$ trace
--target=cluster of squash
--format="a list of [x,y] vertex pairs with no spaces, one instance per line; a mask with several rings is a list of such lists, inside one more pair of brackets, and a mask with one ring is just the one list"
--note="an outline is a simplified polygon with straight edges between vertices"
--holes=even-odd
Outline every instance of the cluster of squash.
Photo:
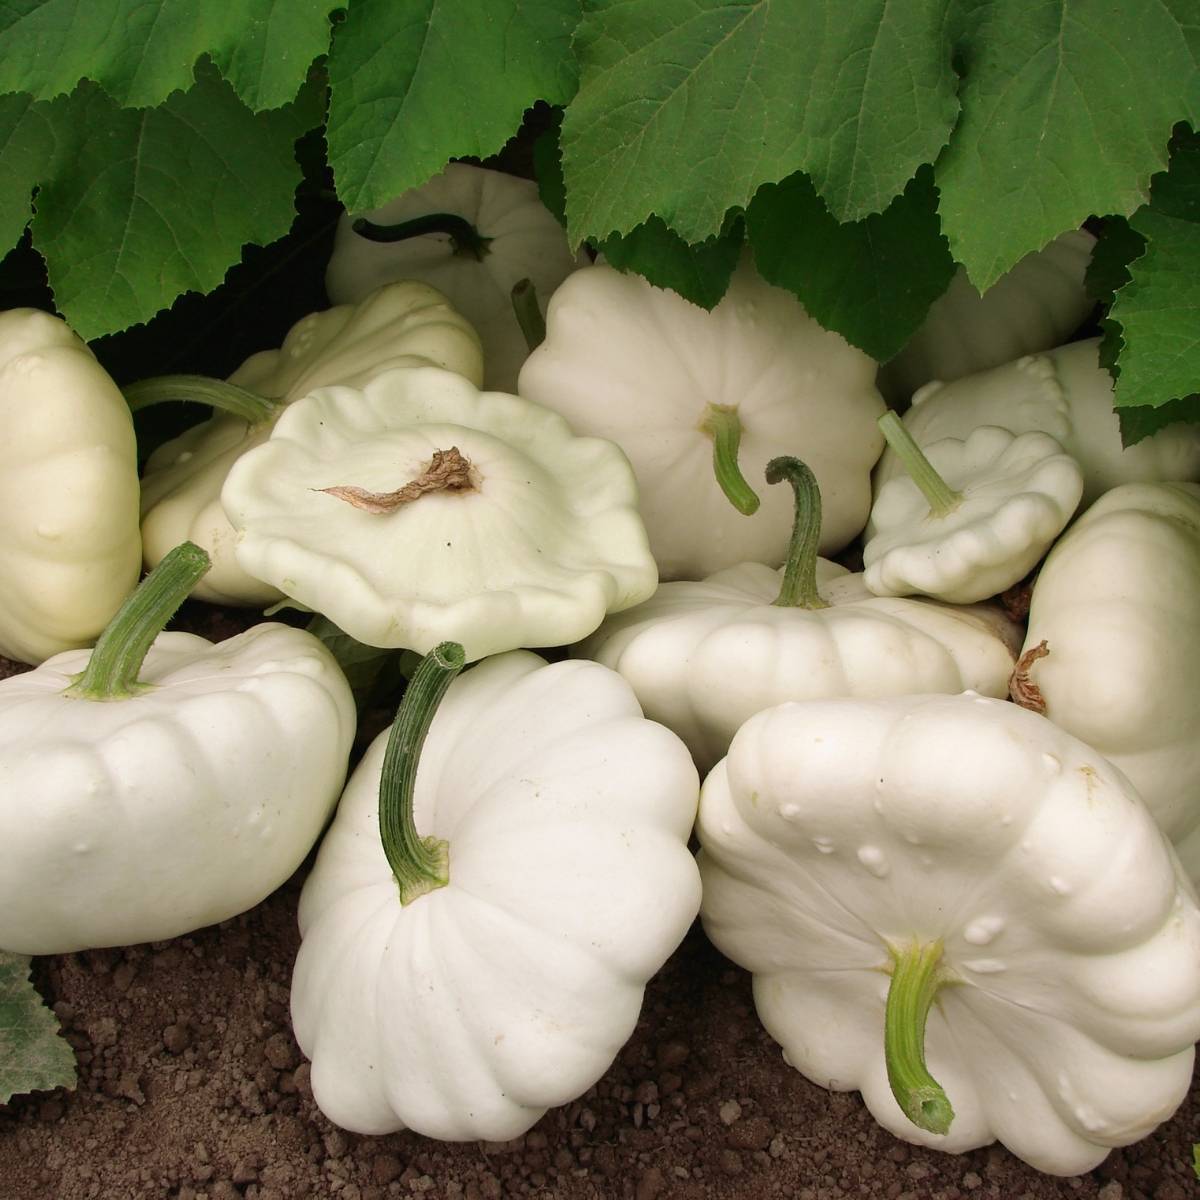
[[[62,321],[23,309],[0,315],[0,419],[11,436],[0,537],[0,654],[42,666],[0,685],[0,948],[33,955],[170,937],[247,909],[295,871],[337,807],[302,895],[291,1015],[321,1109],[344,1127],[371,1134],[406,1127],[440,1138],[511,1138],[597,1080],[633,1029],[644,988],[699,912],[717,947],[753,973],[758,1013],[792,1064],[822,1085],[855,1090],[897,1136],[957,1152],[998,1139],[1040,1170],[1078,1174],[1166,1119],[1186,1095],[1200,1023],[1200,710],[1191,687],[1200,666],[1200,430],[1178,425],[1124,450],[1094,341],[1051,348],[1081,321],[1088,235],[1067,235],[979,301],[955,285],[886,373],[742,263],[711,314],[604,264],[575,258],[530,184],[456,163],[429,186],[341,229],[327,281],[334,303],[223,381],[177,376],[118,390]],[[218,646],[162,628],[186,594],[222,604],[311,608],[363,645],[423,653],[394,727],[373,744],[342,792],[356,723],[353,694],[328,649],[309,632],[268,621]],[[209,401],[219,413],[154,452],[138,481],[131,411],[179,397]],[[543,341],[531,348],[512,310],[512,288],[528,278],[546,303]],[[1024,580],[1045,553],[1026,627],[993,598]],[[862,537],[863,573],[829,560]],[[878,389],[915,394],[902,422]],[[549,664],[527,648],[567,646],[571,657]]]

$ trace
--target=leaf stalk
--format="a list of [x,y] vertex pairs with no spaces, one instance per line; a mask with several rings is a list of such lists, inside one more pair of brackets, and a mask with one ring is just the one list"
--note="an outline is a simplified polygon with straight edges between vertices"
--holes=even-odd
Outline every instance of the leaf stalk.
[[879,418],[878,425],[889,446],[897,455],[907,473],[929,504],[931,517],[938,518],[945,517],[955,510],[962,501],[962,493],[954,490],[940,476],[909,431],[895,412],[889,411]]
[[282,406],[279,401],[267,398],[224,380],[189,374],[174,374],[155,377],[135,382],[122,390],[131,411],[135,412],[165,402],[192,402],[202,404],[243,419],[250,425],[259,425],[272,420]]
[[379,826],[383,850],[397,883],[402,906],[449,883],[449,842],[432,836],[423,837],[417,832],[413,811],[413,797],[421,751],[430,726],[447,689],[466,663],[464,649],[459,643],[443,642],[425,655],[410,680],[388,738],[379,787]]
[[535,286],[527,276],[517,282],[511,290],[511,299],[515,316],[531,353],[546,339],[546,324],[539,305]]
[[713,467],[716,480],[722,491],[739,512],[748,516],[756,512],[760,504],[759,498],[745,478],[738,462],[738,453],[742,432],[742,426],[736,406],[709,403],[699,427],[713,442]]
[[129,596],[100,636],[85,668],[62,693],[67,697],[95,701],[109,701],[126,699],[148,688],[138,680],[144,660],[152,644],[211,564],[208,554],[194,543],[184,542],[169,552]]
[[815,610],[829,607],[819,594],[816,579],[816,566],[819,548],[822,518],[820,490],[811,469],[799,459],[792,456],[778,456],[767,463],[766,478],[769,485],[784,481],[792,485],[794,496],[794,512],[793,527],[783,573],[780,591],[773,605]]
[[355,219],[351,226],[354,233],[368,240],[384,244],[390,244],[432,234],[444,234],[450,238],[454,255],[482,262],[489,252],[489,244],[492,239],[481,235],[475,226],[462,215],[444,212],[424,215],[410,220],[389,225],[381,225],[364,218]]
[[898,1105],[912,1123],[925,1131],[943,1135],[949,1132],[955,1113],[944,1091],[926,1068],[924,1044],[928,1016],[940,987],[947,981],[942,965],[943,945],[940,939],[930,943],[915,942],[899,949],[891,947],[891,976],[885,1008],[884,1048],[888,1080]]

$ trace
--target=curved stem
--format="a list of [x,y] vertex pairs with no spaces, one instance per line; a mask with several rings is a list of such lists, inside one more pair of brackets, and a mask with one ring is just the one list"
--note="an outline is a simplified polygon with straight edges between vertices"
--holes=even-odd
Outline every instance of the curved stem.
[[515,315],[530,352],[534,351],[546,338],[546,324],[539,305],[535,286],[530,279],[526,277],[517,282],[512,288],[511,299]]
[[879,418],[878,425],[889,446],[898,456],[907,473],[929,503],[931,514],[935,517],[944,517],[956,509],[962,499],[962,494],[949,487],[933,466],[896,413],[889,411]]
[[713,461],[714,473],[719,486],[735,508],[744,515],[751,515],[759,508],[760,500],[742,474],[737,458],[742,429],[736,406],[721,405],[709,403],[699,429],[713,439]]
[[448,687],[464,666],[465,656],[462,645],[444,641],[422,659],[407,687],[386,746],[379,791],[379,826],[383,849],[398,886],[402,906],[448,883],[448,842],[431,836],[421,838],[416,829],[413,814],[413,794],[422,746],[437,709]]
[[123,388],[123,394],[132,412],[165,402],[193,402],[203,404],[238,417],[253,425],[263,423],[272,418],[281,406],[279,402],[259,395],[226,381],[199,375],[180,374],[161,376],[138,381]]
[[820,491],[812,471],[799,459],[788,455],[771,459],[766,468],[766,478],[769,485],[787,480],[794,490],[794,519],[790,543],[784,565],[783,582],[773,605],[813,610],[829,607],[817,592],[816,573],[822,518]]
[[169,552],[130,595],[101,635],[84,670],[63,693],[68,697],[101,701],[125,699],[144,689],[138,677],[150,646],[211,564],[208,554],[194,543],[184,542]]
[[358,218],[352,224],[353,232],[368,240],[380,243],[393,243],[430,234],[444,234],[450,236],[453,254],[481,261],[489,252],[488,245],[492,239],[484,236],[464,217],[451,213],[433,213],[391,225],[379,225],[365,218]]
[[954,1111],[944,1091],[926,1068],[924,1049],[925,1032],[928,1015],[939,988],[946,981],[940,969],[943,950],[942,941],[914,943],[899,950],[891,948],[893,964],[885,1011],[884,1050],[889,1084],[900,1108],[914,1125],[929,1132],[943,1134],[948,1132],[954,1117]]
[[1032,679],[1030,673],[1036,661],[1050,654],[1047,639],[1041,639],[1039,643],[1024,651],[1015,666],[1009,681],[1009,697],[1017,704],[1041,715],[1047,715],[1047,706],[1045,698],[1039,687]]
[[437,449],[418,477],[390,492],[371,492],[353,485],[340,485],[312,490],[331,495],[363,511],[379,515],[390,514],[403,505],[416,501],[423,495],[440,492],[460,493],[477,490],[481,477],[469,460],[462,455],[456,445],[446,450]]

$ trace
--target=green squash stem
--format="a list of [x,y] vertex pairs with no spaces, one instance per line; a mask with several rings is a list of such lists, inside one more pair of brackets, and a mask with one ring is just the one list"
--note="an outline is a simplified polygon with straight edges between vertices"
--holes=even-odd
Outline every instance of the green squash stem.
[[758,510],[760,500],[743,475],[738,462],[738,453],[742,429],[736,406],[709,403],[699,427],[713,442],[713,468],[718,485],[737,510],[744,515],[751,515]]
[[946,1135],[954,1118],[954,1111],[944,1091],[927,1069],[924,1050],[926,1022],[939,988],[946,980],[941,967],[943,944],[939,939],[931,943],[913,943],[901,949],[891,948],[892,969],[885,1011],[884,1048],[888,1080],[899,1107],[914,1125],[929,1132]]
[[955,510],[962,501],[962,494],[949,487],[933,466],[896,413],[889,411],[879,418],[878,425],[890,448],[896,453],[909,476],[929,503],[931,515],[936,518],[944,517]]
[[492,239],[481,235],[474,225],[461,215],[449,213],[434,213],[390,225],[377,224],[365,218],[358,218],[352,224],[352,232],[368,240],[380,243],[394,243],[429,234],[444,234],[450,237],[453,255],[482,261],[490,252],[488,246]]
[[785,481],[791,484],[794,492],[794,522],[780,591],[773,605],[814,610],[828,607],[817,591],[816,572],[822,517],[820,490],[812,471],[799,459],[788,455],[771,459],[766,468],[766,479],[769,484]]
[[536,288],[529,278],[523,278],[514,285],[511,291],[511,300],[516,318],[530,352],[534,351],[546,338],[546,324],[538,303]]
[[139,675],[150,646],[211,564],[208,554],[194,543],[184,542],[169,552],[145,578],[123,604],[99,638],[84,671],[77,675],[63,694],[68,697],[96,701],[122,700],[145,690],[149,686],[139,682]]
[[261,424],[273,418],[282,406],[279,401],[264,397],[226,381],[199,375],[177,374],[150,378],[133,383],[122,390],[131,411],[136,412],[148,407],[166,402],[192,402],[202,404],[238,417],[253,425]]
[[421,837],[416,830],[413,813],[413,793],[422,746],[443,696],[466,662],[462,645],[445,641],[424,656],[410,680],[390,732],[383,763],[379,791],[379,829],[384,852],[397,883],[402,906],[423,895],[449,883],[449,842],[432,836]]

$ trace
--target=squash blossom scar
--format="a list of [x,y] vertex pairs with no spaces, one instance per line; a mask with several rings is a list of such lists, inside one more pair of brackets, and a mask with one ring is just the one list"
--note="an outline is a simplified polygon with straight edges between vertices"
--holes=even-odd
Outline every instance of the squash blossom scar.
[[365,511],[377,514],[386,514],[429,493],[440,492],[462,492],[478,490],[479,477],[471,463],[456,446],[446,450],[436,450],[418,477],[392,492],[371,492],[355,486],[337,486],[312,490],[333,496]]

